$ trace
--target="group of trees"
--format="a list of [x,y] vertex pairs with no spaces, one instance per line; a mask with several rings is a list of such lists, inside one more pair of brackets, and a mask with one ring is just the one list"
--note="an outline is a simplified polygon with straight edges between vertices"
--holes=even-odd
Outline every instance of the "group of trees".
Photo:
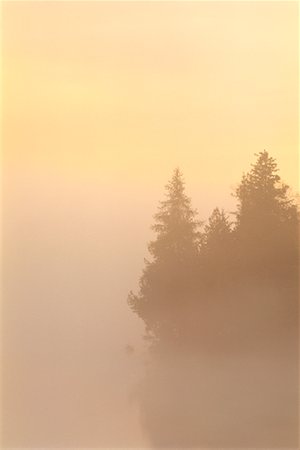
[[298,386],[299,380],[298,357],[298,213],[296,203],[290,195],[288,186],[281,181],[275,160],[264,150],[257,155],[257,159],[234,192],[237,202],[236,211],[230,216],[216,207],[206,223],[198,221],[197,214],[185,192],[182,174],[177,168],[166,188],[166,199],[160,203],[153,227],[156,237],[149,245],[151,259],[147,260],[140,281],[138,294],[130,293],[128,300],[130,307],[145,323],[146,335],[150,342],[150,363],[139,389],[139,400],[142,422],[154,448],[229,447],[241,448],[252,447],[298,447]]
[[[172,178],[166,187],[166,199],[160,203],[153,227],[156,237],[149,245],[151,260],[147,260],[140,282],[138,294],[130,293],[128,301],[131,308],[145,323],[147,336],[157,348],[168,347],[209,350],[226,348],[233,350],[237,343],[254,344],[257,336],[260,347],[263,341],[272,338],[272,332],[281,335],[293,325],[295,330],[297,317],[298,237],[298,213],[296,203],[289,195],[289,187],[281,181],[276,162],[266,151],[257,154],[257,159],[248,173],[244,175],[234,194],[237,200],[237,208],[231,220],[224,210],[214,209],[206,224],[197,220],[197,211],[192,208],[190,199],[185,193],[183,177],[179,169],[175,170]],[[282,295],[278,299],[278,289]]]

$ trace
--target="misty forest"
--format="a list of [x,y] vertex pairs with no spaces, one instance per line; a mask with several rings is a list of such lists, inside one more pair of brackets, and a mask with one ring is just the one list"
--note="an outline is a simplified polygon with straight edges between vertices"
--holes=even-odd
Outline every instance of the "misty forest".
[[165,198],[161,201],[152,226],[155,236],[148,246],[150,257],[146,259],[137,291],[129,294],[128,305],[145,325],[145,344],[148,356],[145,373],[137,388],[136,397],[140,410],[142,425],[153,447],[297,447],[298,433],[298,214],[297,203],[289,188],[280,178],[276,160],[263,150],[256,157],[248,172],[244,173],[233,193],[236,199],[236,210],[227,212],[217,206],[205,222],[198,216],[185,190],[184,177],[179,168],[175,169],[172,177],[166,187]]
[[298,1],[187,1],[183,0],[7,1],[1,3],[2,161],[1,288],[0,450],[19,449],[233,450],[300,450],[299,383],[299,238],[300,204],[298,155],[299,137],[299,12]]

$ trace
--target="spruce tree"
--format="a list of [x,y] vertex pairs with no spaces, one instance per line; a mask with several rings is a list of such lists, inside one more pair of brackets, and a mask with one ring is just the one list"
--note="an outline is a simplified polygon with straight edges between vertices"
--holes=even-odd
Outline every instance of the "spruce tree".
[[212,251],[219,250],[229,242],[231,234],[231,225],[227,215],[222,208],[222,210],[216,207],[209,218],[207,223],[204,228],[204,232],[203,247],[207,251]]
[[236,236],[240,249],[240,262],[245,263],[251,271],[254,267],[260,271],[262,265],[264,270],[276,271],[276,267],[280,272],[285,264],[295,269],[297,265],[298,245],[298,217],[297,206],[289,194],[289,186],[283,183],[279,175],[276,160],[270,156],[265,150],[257,155],[257,160],[250,171],[244,175],[241,182],[237,188],[235,194],[238,200],[238,206],[236,216]]
[[232,275],[228,272],[231,267],[232,257],[231,253],[232,249],[232,236],[231,223],[223,209],[215,208],[209,218],[207,223],[204,228],[201,250],[202,268],[202,279],[204,276],[207,285],[213,285],[216,287],[223,283]]
[[145,260],[145,267],[139,285],[139,291],[137,295],[130,292],[128,301],[131,308],[145,323],[148,338],[152,338],[159,341],[171,342],[179,338],[183,328],[185,309],[189,303],[193,288],[193,280],[199,248],[199,223],[196,219],[197,212],[191,208],[191,200],[185,193],[185,184],[180,170],[176,168],[170,181],[166,186],[166,198],[161,202],[157,212],[154,217],[155,221],[152,229],[157,237],[149,243],[148,248],[152,260]]
[[234,308],[240,327],[239,341],[247,342],[248,347],[257,345],[262,351],[264,347],[266,352],[273,351],[273,347],[277,346],[279,352],[285,341],[289,341],[290,351],[297,351],[299,278],[298,213],[296,204],[289,192],[289,188],[281,179],[279,175],[276,160],[269,155],[266,150],[257,154],[257,159],[248,173],[244,175],[241,182],[236,191],[238,202],[236,217],[236,227],[234,233],[234,246],[233,250],[236,258],[236,292],[240,291],[240,298],[236,297]]

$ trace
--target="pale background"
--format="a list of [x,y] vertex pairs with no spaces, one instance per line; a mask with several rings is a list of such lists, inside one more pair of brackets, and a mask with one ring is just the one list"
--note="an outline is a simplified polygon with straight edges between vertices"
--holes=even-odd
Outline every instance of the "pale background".
[[[140,363],[143,351],[140,343],[143,327],[127,308],[126,299],[128,291],[136,288],[151,235],[149,228],[159,200],[163,198],[163,188],[175,166],[180,166],[186,179],[188,193],[203,220],[217,204],[231,212],[235,204],[230,192],[255,158],[253,154],[266,149],[277,159],[283,179],[296,191],[298,187],[298,10],[296,2],[7,2],[2,3],[3,151],[4,306],[3,337],[4,384],[3,415],[4,443],[27,447],[35,445],[122,446],[146,445],[139,425],[133,391],[142,367]],[[124,349],[128,342],[138,349],[130,359]]]

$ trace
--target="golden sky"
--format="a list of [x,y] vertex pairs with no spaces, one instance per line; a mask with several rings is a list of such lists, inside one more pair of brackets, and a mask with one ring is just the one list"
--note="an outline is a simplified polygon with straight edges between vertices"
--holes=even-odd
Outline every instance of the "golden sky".
[[146,447],[138,433],[137,417],[124,402],[124,383],[131,385],[132,367],[122,359],[124,345],[140,343],[143,325],[129,310],[126,300],[129,291],[136,288],[147,254],[147,241],[152,237],[150,226],[165,184],[176,166],[181,166],[189,193],[202,221],[217,206],[232,210],[233,200],[230,194],[259,151],[266,149],[277,159],[283,179],[296,189],[298,184],[298,10],[296,2],[243,2],[173,2],[3,1],[2,6],[2,87],[4,178],[3,241],[5,296],[4,344],[6,365],[4,391],[6,438],[11,447],[41,448],[54,441],[55,447],[69,446],[71,435],[78,446],[98,447],[100,441],[107,448],[130,444],[134,435],[137,448]]
[[248,169],[255,153],[265,149],[277,158],[284,179],[296,188],[298,180],[297,152],[298,140],[297,100],[298,90],[298,14],[296,2],[19,2],[3,3],[3,49],[5,154],[8,162],[24,170],[31,167],[47,172],[55,170],[67,177],[106,179],[108,183],[128,183],[143,189],[146,185],[163,187],[175,165],[179,165],[193,189],[228,189],[239,180],[243,171]]

